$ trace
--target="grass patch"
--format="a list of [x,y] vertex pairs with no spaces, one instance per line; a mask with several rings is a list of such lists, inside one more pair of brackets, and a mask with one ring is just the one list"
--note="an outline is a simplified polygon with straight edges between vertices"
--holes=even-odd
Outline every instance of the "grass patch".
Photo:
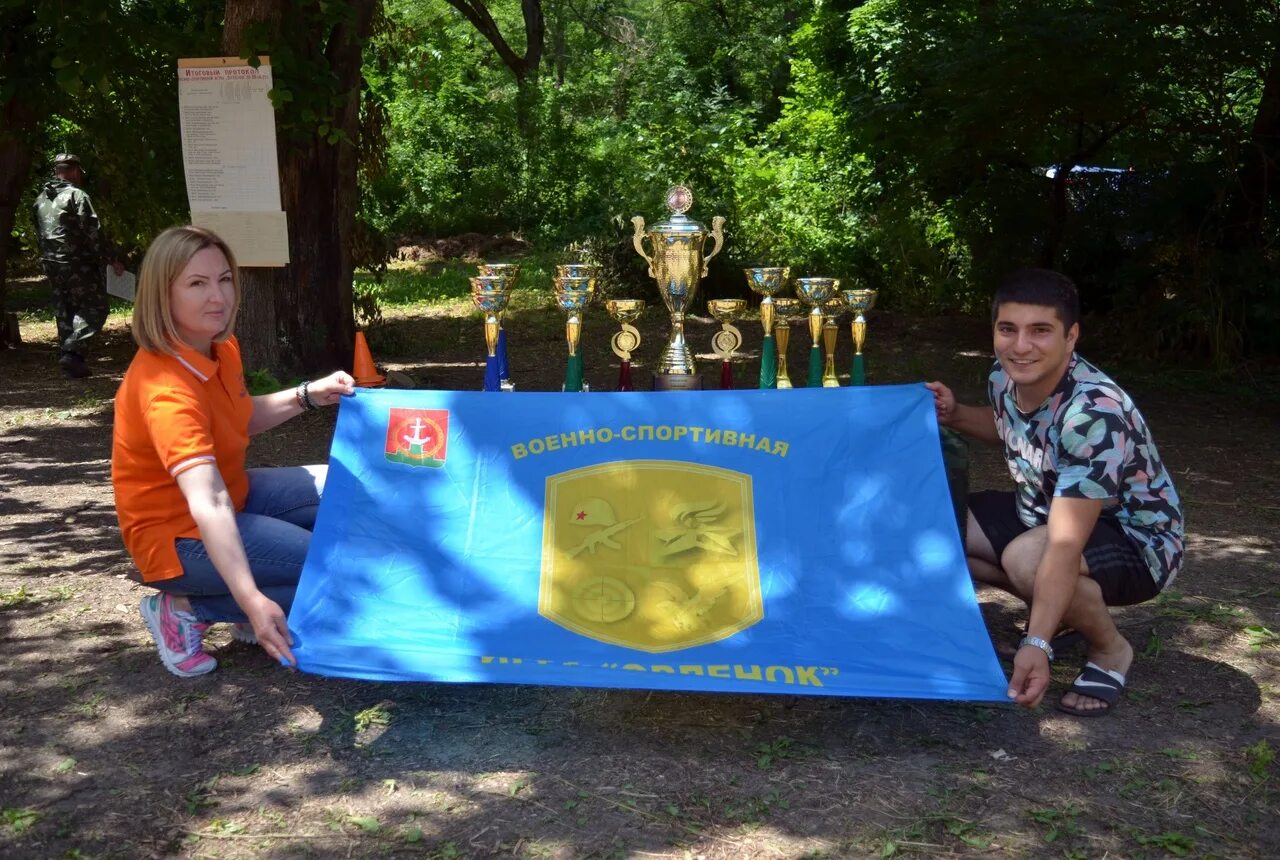
[[0,823],[10,832],[15,835],[24,833],[32,827],[38,820],[40,816],[37,811],[27,808],[19,808],[7,807],[0,810]]

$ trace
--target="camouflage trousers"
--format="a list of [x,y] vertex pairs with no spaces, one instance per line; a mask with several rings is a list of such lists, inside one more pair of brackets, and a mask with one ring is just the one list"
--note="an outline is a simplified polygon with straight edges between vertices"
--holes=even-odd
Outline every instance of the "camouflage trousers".
[[53,289],[55,304],[55,316],[60,352],[76,354],[85,358],[89,343],[101,330],[105,324],[109,308],[108,296],[106,292],[104,267],[95,261],[67,263],[42,260],[42,267]]

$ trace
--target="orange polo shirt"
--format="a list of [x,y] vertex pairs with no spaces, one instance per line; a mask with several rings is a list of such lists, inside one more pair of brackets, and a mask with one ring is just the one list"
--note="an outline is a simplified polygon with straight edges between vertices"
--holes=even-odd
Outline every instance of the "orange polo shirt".
[[213,359],[184,346],[174,355],[140,349],[132,360],[116,396],[112,459],[112,481],[122,538],[145,582],[175,578],[184,574],[175,548],[175,539],[200,535],[175,477],[199,463],[215,463],[238,511],[243,510],[249,485],[245,465],[253,403],[245,387],[239,346],[234,337],[213,345]]

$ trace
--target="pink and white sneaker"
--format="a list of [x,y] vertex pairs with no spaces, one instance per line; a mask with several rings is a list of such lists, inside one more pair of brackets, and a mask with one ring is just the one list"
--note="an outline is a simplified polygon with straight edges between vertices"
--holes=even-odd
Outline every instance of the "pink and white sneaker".
[[217,665],[217,661],[203,651],[202,636],[209,625],[200,623],[190,613],[179,611],[174,607],[172,597],[165,592],[142,598],[139,609],[140,613],[156,643],[161,658],[167,670],[180,677],[194,677],[213,671]]

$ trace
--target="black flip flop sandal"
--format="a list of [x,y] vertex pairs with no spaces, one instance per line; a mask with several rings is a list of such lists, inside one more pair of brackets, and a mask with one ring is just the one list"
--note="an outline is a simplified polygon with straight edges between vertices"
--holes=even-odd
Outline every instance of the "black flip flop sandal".
[[1066,706],[1060,700],[1056,710],[1080,717],[1098,717],[1107,715],[1115,709],[1125,687],[1126,678],[1123,674],[1101,668],[1092,662],[1088,662],[1073,682],[1068,692],[1096,699],[1106,703],[1107,707],[1086,709]]

